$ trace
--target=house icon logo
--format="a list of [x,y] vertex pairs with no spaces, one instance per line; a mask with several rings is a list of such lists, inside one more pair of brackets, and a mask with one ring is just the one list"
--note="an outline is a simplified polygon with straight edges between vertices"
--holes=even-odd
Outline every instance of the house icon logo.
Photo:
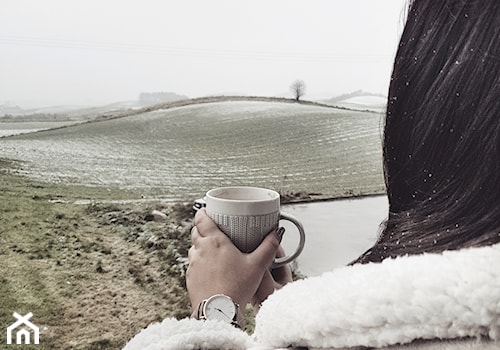
[[39,344],[39,328],[28,320],[34,315],[30,312],[24,316],[22,316],[15,312],[14,311],[13,316],[18,320],[7,328],[7,344],[12,344],[12,334],[15,329],[20,328],[16,334],[16,344],[23,344],[23,338],[24,340],[24,344],[30,344],[31,331],[34,335],[33,344]]

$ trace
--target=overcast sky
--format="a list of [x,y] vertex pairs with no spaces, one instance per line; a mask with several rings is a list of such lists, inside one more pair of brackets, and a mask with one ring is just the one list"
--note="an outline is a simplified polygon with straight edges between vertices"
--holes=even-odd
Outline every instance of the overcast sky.
[[118,101],[137,99],[140,92],[168,91],[193,97],[217,94],[247,94],[267,96],[286,95],[292,82],[301,78],[306,84],[306,98],[330,97],[360,89],[376,93],[386,93],[395,51],[403,26],[404,0],[125,0],[1,0],[0,8],[0,104],[8,102],[28,107],[68,104],[77,105],[98,105]]

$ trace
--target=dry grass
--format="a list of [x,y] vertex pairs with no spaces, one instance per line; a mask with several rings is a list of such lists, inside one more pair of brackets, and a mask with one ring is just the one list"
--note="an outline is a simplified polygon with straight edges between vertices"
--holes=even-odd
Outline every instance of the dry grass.
[[[0,172],[0,204],[2,213],[0,231],[0,302],[2,309],[0,316],[0,328],[5,329],[13,322],[12,312],[21,314],[34,313],[31,321],[41,328],[40,345],[32,348],[41,349],[118,349],[135,334],[150,323],[168,317],[183,317],[189,314],[187,295],[184,288],[183,261],[179,257],[186,254],[189,243],[189,210],[181,206],[174,208],[160,205],[76,205],[62,202],[89,195],[88,190],[96,194],[97,189],[64,187],[40,183]],[[168,220],[163,222],[148,221],[148,215],[155,208],[168,214]],[[1,332],[0,347],[6,345],[5,332]],[[49,199],[57,199],[60,203],[51,203]],[[110,192],[105,190],[103,196],[110,196]]]

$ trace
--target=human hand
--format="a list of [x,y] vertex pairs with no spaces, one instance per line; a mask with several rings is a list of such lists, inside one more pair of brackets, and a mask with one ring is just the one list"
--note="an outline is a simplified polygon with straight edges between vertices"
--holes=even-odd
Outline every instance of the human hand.
[[195,215],[195,225],[191,232],[191,236],[193,245],[190,249],[188,255],[190,261],[186,276],[186,281],[188,292],[193,310],[197,308],[201,301],[215,294],[224,294],[232,298],[244,310],[246,304],[250,302],[257,291],[277,252],[280,242],[277,233],[270,233],[254,251],[248,254],[242,253],[207,215],[203,208]]
[[[261,305],[267,298],[270,295],[276,290],[282,288],[286,284],[292,281],[292,272],[290,266],[288,264],[266,271],[256,293],[253,297],[251,302],[255,313],[258,313]],[[285,256],[285,252],[280,245],[276,254],[276,258],[279,258]]]

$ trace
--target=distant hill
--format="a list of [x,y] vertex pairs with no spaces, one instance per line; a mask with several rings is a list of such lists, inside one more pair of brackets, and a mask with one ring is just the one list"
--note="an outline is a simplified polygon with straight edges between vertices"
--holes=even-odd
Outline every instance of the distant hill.
[[171,92],[152,92],[148,93],[144,92],[139,95],[138,103],[142,106],[145,106],[162,103],[189,99],[189,97],[184,95],[179,95],[175,93]]
[[362,90],[356,90],[356,91],[349,93],[344,94],[325,100],[324,101],[324,102],[332,104],[338,102],[353,98],[353,97],[364,96],[375,96],[383,98],[385,98],[386,97],[382,94],[381,94],[366,92]]
[[9,103],[0,104],[0,116],[6,115],[7,114],[12,115],[16,115],[24,112],[24,110],[16,104],[7,102]]
[[360,90],[358,90],[353,92],[344,94],[328,99],[322,101],[323,103],[335,106],[355,109],[362,110],[370,110],[379,112],[384,111],[387,97],[382,94],[373,93],[367,92]]
[[59,105],[25,109],[13,103],[0,104],[0,119],[5,118],[17,121],[50,121],[73,120],[88,120],[93,119],[101,115],[107,115],[118,112],[128,111],[136,109],[143,108],[147,106],[189,99],[189,97],[171,92],[154,92],[148,93],[144,92],[139,95],[138,100],[134,101],[119,101],[105,105],[95,106],[63,105]]
[[172,106],[122,117],[80,124],[63,128],[0,139],[3,157],[26,161],[23,172],[38,179],[79,184],[117,187],[142,191],[145,197],[162,198],[169,201],[190,200],[202,195],[209,188],[226,185],[250,185],[273,188],[284,193],[305,193],[314,198],[329,198],[347,195],[379,193],[383,191],[383,184],[380,137],[380,116],[375,113],[348,110],[301,103],[243,100]]
[[25,109],[18,106],[0,105],[0,121],[2,120],[8,119],[16,121],[50,121],[73,120],[83,120],[94,119],[97,115],[101,114],[138,108],[138,104],[137,101],[121,101],[105,105],[89,107],[88,106],[66,105],[62,105]]

